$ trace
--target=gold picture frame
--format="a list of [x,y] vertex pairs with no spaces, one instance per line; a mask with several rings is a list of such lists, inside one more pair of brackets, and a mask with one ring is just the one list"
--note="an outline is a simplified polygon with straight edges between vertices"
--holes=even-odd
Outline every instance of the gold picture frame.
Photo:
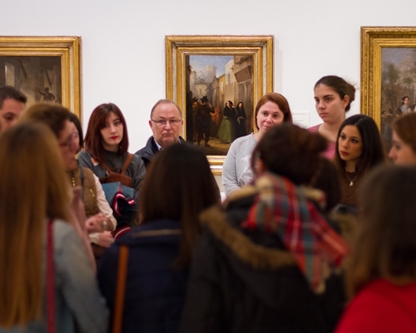
[[377,123],[383,135],[383,139],[387,144],[387,149],[391,142],[391,134],[389,130],[389,123],[400,111],[397,110],[401,107],[401,99],[408,94],[410,98],[410,103],[416,107],[416,61],[416,27],[361,27],[361,113],[371,116]]
[[[195,122],[191,113],[192,102],[197,103],[202,100],[202,95],[212,102],[212,109],[217,111],[213,114],[221,117],[221,111],[224,106],[225,101],[235,98],[233,102],[236,106],[244,99],[247,103],[245,111],[247,114],[246,131],[256,130],[255,124],[254,109],[257,102],[265,93],[273,91],[273,35],[236,36],[216,35],[205,36],[189,35],[172,35],[165,37],[166,59],[166,94],[167,98],[175,101],[184,113],[184,123],[182,136],[189,142],[198,142],[195,126]],[[229,143],[219,143],[214,150],[206,140],[206,153],[214,174],[222,174],[222,169]],[[190,85],[201,79],[191,65],[192,61],[211,62],[203,80],[210,76],[211,83],[204,82],[205,88],[200,92],[196,93]],[[216,72],[220,67],[224,67],[224,73],[217,77]],[[226,65],[218,65],[219,62],[227,61],[231,59]],[[215,121],[214,127],[220,124]],[[213,153],[220,150],[220,153]],[[191,127],[192,120],[194,123]]]
[[0,85],[13,85],[24,93],[28,98],[27,106],[35,102],[42,101],[51,101],[60,103],[74,112],[81,119],[81,37],[71,36],[0,36],[0,65],[5,69],[0,71]]

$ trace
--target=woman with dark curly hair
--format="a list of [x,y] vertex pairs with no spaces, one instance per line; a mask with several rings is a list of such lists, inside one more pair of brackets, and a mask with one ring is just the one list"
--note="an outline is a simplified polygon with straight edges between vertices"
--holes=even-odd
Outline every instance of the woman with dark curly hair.
[[331,332],[342,310],[343,304],[342,282],[334,283],[335,289],[326,284],[327,276],[340,281],[333,269],[339,266],[347,252],[347,244],[328,224],[315,206],[315,201],[322,201],[325,197],[318,190],[312,200],[309,191],[302,186],[310,183],[320,165],[321,154],[327,147],[326,140],[321,136],[291,124],[282,124],[267,131],[252,153],[252,166],[256,174],[253,184],[233,193],[229,198],[225,208],[214,206],[203,212],[200,216],[204,229],[194,251],[186,303],[180,332]]

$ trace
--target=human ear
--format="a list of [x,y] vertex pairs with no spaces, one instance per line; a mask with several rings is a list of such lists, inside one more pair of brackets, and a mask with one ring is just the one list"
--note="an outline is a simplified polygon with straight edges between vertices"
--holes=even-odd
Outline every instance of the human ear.
[[349,103],[350,99],[351,98],[347,95],[346,94],[342,100],[343,109],[344,108],[346,108]]

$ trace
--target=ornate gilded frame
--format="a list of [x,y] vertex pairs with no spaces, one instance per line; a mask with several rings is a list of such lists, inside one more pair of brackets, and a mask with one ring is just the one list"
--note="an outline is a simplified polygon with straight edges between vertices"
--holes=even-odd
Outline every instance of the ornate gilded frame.
[[[165,36],[166,60],[166,94],[167,98],[175,101],[183,111],[186,107],[186,56],[193,55],[253,55],[254,61],[254,94],[253,99],[255,103],[266,93],[273,91],[273,36],[269,35],[236,36],[218,35],[205,36],[189,35]],[[221,174],[225,156],[219,155],[209,155],[207,156],[214,174]],[[185,132],[186,125],[183,129]]]
[[81,37],[67,36],[0,36],[0,57],[53,57],[57,56],[60,57],[61,71],[61,90],[62,105],[67,107],[81,118]]
[[381,123],[382,75],[382,48],[416,48],[416,27],[361,27],[361,113],[372,116],[380,128]]

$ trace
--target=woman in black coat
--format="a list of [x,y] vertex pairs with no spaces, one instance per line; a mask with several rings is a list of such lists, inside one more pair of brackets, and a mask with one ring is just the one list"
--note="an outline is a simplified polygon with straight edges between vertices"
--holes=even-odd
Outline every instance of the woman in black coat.
[[247,135],[246,124],[246,120],[247,118],[243,103],[239,102],[236,108],[236,112],[235,131],[235,138],[241,137]]
[[224,208],[212,207],[202,213],[200,217],[203,227],[203,231],[194,252],[186,301],[181,324],[181,332],[320,332],[331,332],[342,310],[344,299],[341,278],[333,272],[347,253],[347,244],[326,222],[314,204],[323,198],[322,192],[306,190],[301,185],[310,183],[319,166],[321,153],[326,149],[326,140],[322,137],[291,124],[284,124],[270,128],[253,152],[252,166],[257,176],[253,185],[243,188],[232,195]]

